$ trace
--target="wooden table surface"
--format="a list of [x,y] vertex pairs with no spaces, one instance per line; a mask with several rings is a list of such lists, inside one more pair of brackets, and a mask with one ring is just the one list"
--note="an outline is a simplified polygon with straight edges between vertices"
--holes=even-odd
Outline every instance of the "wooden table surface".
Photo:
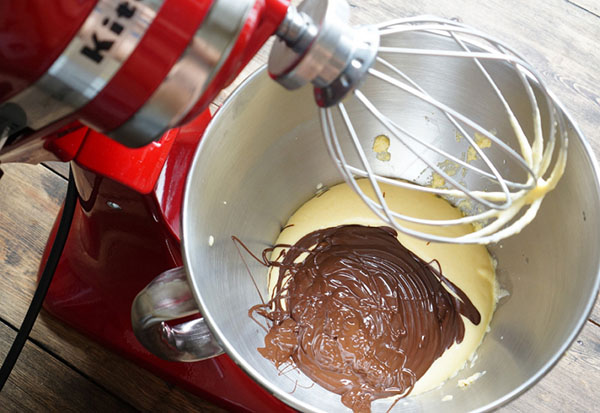
[[[591,144],[597,157],[600,153],[600,13],[600,0],[546,0],[542,2],[519,0],[417,0],[351,0],[354,23],[385,21],[393,17],[428,14],[458,19],[506,41],[522,53],[544,75],[552,90],[569,110]],[[0,395],[0,412],[57,411],[97,411],[104,412],[133,411],[221,411],[221,409],[169,384],[114,354],[42,312],[6,387]],[[41,165],[2,165],[5,175],[0,181],[0,359],[5,356],[30,301],[34,289],[37,266],[50,229],[66,191],[66,165],[52,163]],[[600,411],[600,305],[597,304],[582,332],[558,365],[538,384],[524,395],[503,408],[503,412]],[[237,80],[236,84],[266,60],[267,51],[263,49]],[[222,93],[215,103],[220,104],[234,86]]]

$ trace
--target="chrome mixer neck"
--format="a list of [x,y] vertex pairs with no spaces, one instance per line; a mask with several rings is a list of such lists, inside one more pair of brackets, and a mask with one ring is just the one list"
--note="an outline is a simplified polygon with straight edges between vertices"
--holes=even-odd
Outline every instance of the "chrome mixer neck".
[[365,77],[368,70],[374,63],[379,43],[379,36],[377,30],[370,28],[352,28],[349,24],[350,7],[344,0],[305,0],[298,9],[291,7],[277,32],[279,38],[275,43],[269,57],[269,71],[272,77],[288,89],[296,89],[310,82],[314,85],[317,104],[322,107],[328,107],[337,104],[351,91],[357,88]]

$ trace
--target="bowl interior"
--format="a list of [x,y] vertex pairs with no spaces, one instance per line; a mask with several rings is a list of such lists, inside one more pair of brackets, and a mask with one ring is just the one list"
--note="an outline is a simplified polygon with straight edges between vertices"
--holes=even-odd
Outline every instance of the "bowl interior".
[[[241,254],[230,237],[237,236],[256,254],[272,244],[290,215],[316,192],[318,186],[338,184],[342,179],[328,156],[310,87],[291,93],[272,82],[263,68],[244,83],[231,97],[212,122],[197,152],[187,185],[183,213],[183,241],[185,262],[200,309],[216,337],[230,356],[251,376],[279,398],[297,409],[308,411],[344,411],[339,396],[324,390],[296,370],[282,374],[255,350],[263,345],[265,332],[248,317],[248,309],[267,296],[267,270],[246,254]],[[600,245],[599,218],[600,203],[597,172],[589,148],[573,125],[569,124],[569,160],[565,174],[556,190],[547,196],[536,219],[520,234],[489,248],[498,261],[497,274],[501,286],[511,294],[500,301],[488,333],[478,351],[478,359],[436,390],[400,401],[395,408],[408,411],[424,411],[439,409],[458,412],[484,410],[500,405],[529,387],[553,365],[575,337],[589,313],[598,289],[599,258],[596,249]],[[405,64],[411,73],[440,93],[451,94],[456,106],[493,128],[497,121],[494,108],[483,104],[491,99],[477,91],[467,69],[454,61],[432,74],[432,61],[414,60]],[[429,108],[390,98],[389,93],[377,82],[367,81],[362,89],[378,106],[397,114],[396,121],[414,129],[434,143],[442,135],[454,136],[455,130],[445,129]],[[522,103],[521,86],[500,70],[496,76],[517,112],[529,111],[528,103]],[[372,139],[382,129],[349,102],[348,106],[361,137]],[[418,179],[423,167],[407,153],[402,169],[386,172]],[[456,381],[484,371],[484,375],[466,389],[459,389]],[[371,405],[374,412],[385,412],[390,406],[390,401],[378,400]],[[445,395],[453,395],[452,400],[441,402]],[[443,139],[443,146],[453,139]]]

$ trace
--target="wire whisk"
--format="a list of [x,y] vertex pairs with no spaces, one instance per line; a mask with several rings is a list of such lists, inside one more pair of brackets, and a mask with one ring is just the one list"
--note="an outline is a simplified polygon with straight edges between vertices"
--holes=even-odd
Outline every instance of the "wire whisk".
[[[568,143],[565,115],[536,70],[509,46],[475,29],[453,20],[424,16],[400,19],[377,25],[352,28],[347,24],[348,8],[341,0],[307,0],[278,33],[281,40],[274,45],[269,62],[271,76],[291,90],[312,81],[326,145],[333,161],[346,181],[380,219],[400,231],[428,241],[458,243],[493,243],[519,232],[536,216],[544,196],[556,186],[565,169]],[[401,213],[390,208],[380,187],[382,183],[441,196],[460,208],[464,214],[461,218],[446,219]],[[441,235],[435,228],[471,224],[474,231],[456,236]],[[365,194],[356,179],[368,179],[373,195]]]
[[[382,176],[376,172],[361,142],[347,107],[350,97],[334,106],[320,109],[320,116],[329,152],[347,182],[382,220],[402,232],[430,241],[458,243],[492,243],[517,233],[534,218],[546,193],[554,188],[565,168],[568,139],[564,116],[539,75],[524,59],[507,46],[476,30],[454,21],[427,17],[417,17],[397,20],[376,26],[382,43],[411,34],[410,42],[417,43],[414,35],[442,38],[454,47],[441,49],[379,45],[374,65],[367,70],[368,75],[389,85],[391,95],[406,94],[427,104],[443,115],[444,119],[468,144],[467,154],[478,160],[477,164],[428,141],[382,112],[360,87],[352,91],[353,104],[357,103],[381,124],[389,137],[397,141],[402,149],[408,151],[424,163],[429,171],[426,176],[437,178],[442,187]],[[499,136],[473,119],[472,115],[462,113],[428,91],[389,59],[399,55],[408,56],[432,56],[444,59],[463,59],[477,68],[503,109],[504,121],[513,132],[512,136]],[[414,190],[432,193],[448,198],[458,205],[462,199],[471,199],[477,207],[468,208],[476,212],[459,219],[428,219],[400,214],[390,209],[379,186],[380,182]],[[491,61],[513,72],[518,78],[528,101],[533,128],[528,135],[499,86],[482,62]],[[474,232],[454,238],[436,235],[424,230],[422,226],[450,226],[476,223]],[[483,188],[472,188],[453,173],[457,168],[463,168],[470,175],[478,175]],[[506,179],[499,170],[498,162],[524,172],[521,180]],[[358,157],[356,165],[349,161],[343,149],[342,140],[351,141]],[[366,195],[356,183],[356,178],[368,178],[375,195],[375,199]],[[545,106],[547,125],[543,126],[540,106]],[[335,112],[342,121],[343,128],[336,127]],[[422,224],[418,229],[410,228],[406,223]],[[492,146],[496,156],[492,159],[487,153]],[[450,172],[441,165],[453,165]],[[435,65],[428,69],[435,73]],[[446,161],[437,162],[440,157]]]

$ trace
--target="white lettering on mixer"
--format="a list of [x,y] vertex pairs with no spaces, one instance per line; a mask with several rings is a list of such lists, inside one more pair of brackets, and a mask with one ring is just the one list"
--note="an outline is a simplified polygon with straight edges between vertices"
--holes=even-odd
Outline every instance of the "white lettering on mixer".
[[78,31],[71,41],[42,77],[9,101],[23,108],[28,108],[27,117],[27,126],[33,129],[39,129],[83,107],[100,93],[134,51],[154,20],[165,0],[98,0]]
[[92,34],[91,39],[93,46],[91,47],[87,45],[81,49],[81,54],[87,57],[96,63],[100,63],[104,58],[104,53],[109,51],[112,47],[125,28],[126,20],[131,20],[137,11],[137,7],[131,4],[133,1],[138,2],[142,0],[134,0],[130,1],[121,1],[114,10],[117,18],[113,17],[111,22],[111,16],[104,16],[101,24],[109,29],[109,33],[114,37],[111,39],[101,39],[96,30]]

